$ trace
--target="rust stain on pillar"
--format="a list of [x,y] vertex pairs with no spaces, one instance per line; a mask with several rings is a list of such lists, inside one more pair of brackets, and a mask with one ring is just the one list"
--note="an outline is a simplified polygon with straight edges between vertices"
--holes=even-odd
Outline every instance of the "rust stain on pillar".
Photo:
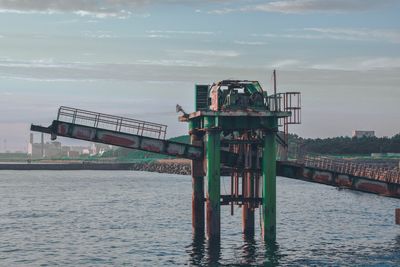
[[[247,235],[253,235],[255,230],[255,226],[254,213],[253,203],[249,202],[246,202],[242,207],[242,229],[244,234]],[[246,172],[243,177],[243,181],[245,185],[245,190],[244,194],[243,194],[245,198],[253,198],[254,192],[254,181],[251,172]]]
[[202,168],[202,162],[194,160],[192,162],[192,185],[193,189],[192,198],[192,226],[194,234],[200,233],[204,233],[205,222],[204,209],[204,178],[201,174]]
[[[191,164],[192,180],[192,226],[193,234],[197,236],[204,235],[205,224],[204,201],[204,174],[205,176],[202,160],[192,160]],[[202,145],[202,136],[199,135],[191,131],[191,144],[196,145]]]

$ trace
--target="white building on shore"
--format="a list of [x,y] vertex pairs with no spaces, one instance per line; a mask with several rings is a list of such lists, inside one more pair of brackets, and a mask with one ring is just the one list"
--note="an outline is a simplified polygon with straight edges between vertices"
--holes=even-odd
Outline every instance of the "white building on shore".
[[353,130],[352,135],[353,138],[371,137],[375,137],[375,131],[373,131],[367,130],[369,131],[363,130]]
[[30,141],[28,144],[28,155],[32,158],[37,158],[35,159],[44,158],[61,158],[59,157],[76,158],[84,155],[87,156],[102,155],[104,152],[112,149],[112,146],[101,144],[96,144],[94,143],[89,146],[62,146],[61,142],[56,141],[52,142],[44,142],[44,135],[42,134],[40,143],[34,143],[33,132],[30,135]]

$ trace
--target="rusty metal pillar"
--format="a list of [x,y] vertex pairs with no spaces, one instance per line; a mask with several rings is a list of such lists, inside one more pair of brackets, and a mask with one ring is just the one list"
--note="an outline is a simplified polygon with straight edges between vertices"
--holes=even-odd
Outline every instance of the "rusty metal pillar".
[[400,208],[398,209],[396,209],[395,214],[395,220],[397,225],[400,225]]
[[[191,164],[192,184],[192,226],[193,234],[196,236],[204,235],[205,222],[204,209],[204,177],[203,162],[200,160],[192,160]],[[201,137],[191,131],[191,144],[196,145],[202,143]]]
[[[255,229],[254,210],[253,205],[251,202],[247,202],[242,205],[242,230],[245,235],[254,235]],[[248,199],[249,200],[253,198],[254,194],[254,181],[253,177],[252,172],[248,171],[247,170],[243,176],[243,180],[245,192],[243,192],[243,197]]]

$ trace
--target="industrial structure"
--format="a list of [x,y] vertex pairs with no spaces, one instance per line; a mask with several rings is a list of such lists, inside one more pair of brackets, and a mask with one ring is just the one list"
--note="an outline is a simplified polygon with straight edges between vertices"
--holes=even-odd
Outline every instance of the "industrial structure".
[[[269,96],[257,81],[237,80],[226,80],[210,85],[195,85],[195,111],[189,115],[185,113],[179,117],[180,121],[189,123],[189,132],[191,136],[191,144],[184,144],[165,140],[167,125],[158,124],[66,107],[60,107],[57,119],[48,127],[32,125],[31,130],[51,134],[53,140],[60,136],[108,144],[186,158],[192,159],[193,198],[192,202],[193,212],[193,229],[195,233],[204,233],[205,220],[207,224],[207,236],[211,239],[220,237],[220,205],[231,205],[232,215],[234,205],[242,206],[243,226],[243,233],[254,234],[254,213],[256,208],[262,206],[262,231],[265,240],[274,240],[276,236],[276,174],[277,134],[281,121],[286,130],[289,123],[300,123],[300,94],[296,92],[279,94],[275,93]],[[220,195],[221,167],[231,174],[231,195]],[[277,138],[286,147],[285,138]],[[296,106],[290,105],[297,96]],[[206,217],[203,210],[206,202]],[[204,177],[206,177],[206,191],[204,184]]]
[[[276,178],[277,172],[282,176],[396,197],[400,197],[400,184],[393,180],[382,181],[367,177],[357,177],[361,173],[344,164],[341,169],[335,167],[331,169],[324,165],[302,162],[277,161],[277,144],[287,148],[288,125],[300,123],[300,92],[276,93],[276,82],[274,93],[269,96],[257,81],[239,80],[224,80],[210,85],[195,85],[195,112],[188,114],[178,105],[176,110],[183,113],[178,120],[189,123],[190,144],[165,140],[167,126],[165,125],[67,107],[60,107],[57,118],[49,127],[32,125],[30,130],[50,134],[53,140],[60,136],[158,153],[192,160],[192,225],[195,236],[204,235],[205,225],[208,239],[220,239],[221,205],[230,205],[232,214],[236,205],[242,208],[243,233],[253,235],[255,227],[254,216],[256,208],[262,208],[262,231],[265,242],[276,239]],[[230,194],[221,196],[221,169],[231,177]],[[284,129],[282,134],[278,134],[280,126]],[[352,173],[339,173],[349,169]]]
[[[206,153],[203,159],[193,160],[192,168],[193,190],[193,230],[201,232],[204,227],[204,176],[207,180],[206,205],[207,236],[211,238],[220,237],[220,205],[230,205],[232,215],[234,210],[234,205],[242,206],[243,228],[244,233],[253,234],[255,229],[254,215],[255,209],[262,206],[262,230],[264,239],[275,239],[276,233],[276,162],[277,134],[279,126],[279,120],[283,119],[286,126],[289,121],[298,122],[294,119],[288,120],[293,115],[299,113],[291,113],[292,106],[286,106],[288,94],[275,94],[268,96],[257,81],[224,80],[210,85],[195,85],[195,112],[181,115],[180,121],[188,122],[192,145],[203,145]],[[220,195],[221,158],[220,151],[229,152],[237,156],[235,163],[228,167],[231,178],[231,190],[230,195]],[[300,96],[298,93],[290,93],[290,97],[294,95]]]

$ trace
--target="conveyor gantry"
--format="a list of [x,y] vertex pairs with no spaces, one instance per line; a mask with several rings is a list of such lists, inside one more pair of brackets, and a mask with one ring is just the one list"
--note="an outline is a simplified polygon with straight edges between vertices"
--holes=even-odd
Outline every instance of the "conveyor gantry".
[[[167,126],[165,125],[111,115],[63,106],[59,108],[57,119],[53,121],[51,125],[46,127],[35,125],[31,125],[31,131],[46,133],[51,135],[53,141],[59,136],[111,145],[140,150],[184,158],[191,159],[203,159],[203,145],[193,145],[165,140]],[[228,152],[222,151],[222,158],[221,162],[228,166],[237,164],[235,155]]]

